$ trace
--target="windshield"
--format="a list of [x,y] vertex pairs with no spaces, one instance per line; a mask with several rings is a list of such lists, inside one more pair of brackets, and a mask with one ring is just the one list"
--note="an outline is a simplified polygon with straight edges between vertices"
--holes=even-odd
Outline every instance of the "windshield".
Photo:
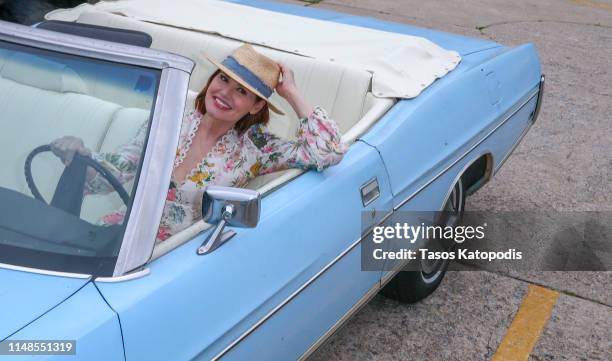
[[[110,275],[114,267],[127,221],[138,177],[161,72],[157,70],[42,50],[0,41],[0,163],[4,169],[0,173],[0,263],[50,270],[98,275]],[[122,147],[130,147],[130,166],[115,152]],[[85,157],[69,156],[74,149]],[[98,171],[93,170],[97,163]]]

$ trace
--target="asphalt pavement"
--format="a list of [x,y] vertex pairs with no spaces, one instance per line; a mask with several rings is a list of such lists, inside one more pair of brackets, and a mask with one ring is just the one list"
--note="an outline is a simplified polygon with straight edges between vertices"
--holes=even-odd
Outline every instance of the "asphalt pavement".
[[[612,211],[612,18],[612,1],[578,0],[523,0],[510,2],[501,0],[422,1],[414,0],[341,0],[303,1],[285,0],[284,2],[366,16],[492,40],[507,45],[534,43],[538,50],[547,80],[543,107],[538,121],[492,181],[466,201],[467,210],[515,211],[519,210]],[[378,295],[313,356],[312,360],[426,360],[431,361],[462,360],[612,360],[612,272],[449,272],[438,290],[426,300],[414,305],[403,305]],[[535,333],[537,318],[543,316],[543,324]]]

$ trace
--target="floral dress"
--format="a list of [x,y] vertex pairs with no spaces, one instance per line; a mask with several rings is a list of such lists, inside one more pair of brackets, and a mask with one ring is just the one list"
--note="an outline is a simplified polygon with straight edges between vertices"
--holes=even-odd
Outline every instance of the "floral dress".
[[[335,123],[322,108],[316,107],[310,115],[299,120],[296,140],[284,140],[273,134],[263,125],[255,124],[242,134],[233,129],[227,132],[201,160],[197,166],[183,179],[172,179],[169,188],[156,241],[162,241],[193,224],[201,218],[201,199],[206,186],[210,184],[237,187],[243,187],[251,180],[260,175],[291,168],[312,169],[322,170],[327,167],[339,163],[348,147],[341,141],[341,135]],[[92,157],[108,169],[123,183],[129,182],[135,177],[146,134],[146,126],[142,127],[132,142],[108,153],[95,153]],[[183,162],[203,117],[201,113],[194,111],[187,114],[184,118],[174,164],[174,169]],[[86,193],[104,193],[112,191],[110,185],[99,175],[86,183]],[[102,217],[99,223],[103,225],[119,224],[123,222],[125,206],[117,211]]]

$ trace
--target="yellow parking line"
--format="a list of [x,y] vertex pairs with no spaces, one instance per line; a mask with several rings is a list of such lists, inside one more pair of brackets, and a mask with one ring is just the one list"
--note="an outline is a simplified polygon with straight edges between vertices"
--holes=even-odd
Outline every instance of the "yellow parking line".
[[597,8],[607,10],[612,10],[612,5],[607,3],[602,3],[597,1],[589,0],[570,0],[573,2],[579,5],[580,5],[593,8]]
[[511,324],[491,361],[524,361],[528,360],[530,354],[549,319],[559,294],[558,292],[534,285],[529,285],[527,293],[523,300],[521,305]]

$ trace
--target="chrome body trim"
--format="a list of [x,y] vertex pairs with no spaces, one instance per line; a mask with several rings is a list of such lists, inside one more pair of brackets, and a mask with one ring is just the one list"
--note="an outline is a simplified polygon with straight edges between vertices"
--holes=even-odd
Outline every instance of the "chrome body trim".
[[539,93],[539,88],[527,95],[525,100],[513,111],[509,114],[498,124],[490,131],[483,137],[473,145],[459,157],[455,159],[452,163],[447,166],[418,189],[394,207],[394,211],[400,208],[411,199],[415,197],[419,193],[441,176],[447,171],[464,158],[474,149],[480,145],[483,142],[500,127],[505,124],[508,120],[524,107],[531,99]]
[[[398,263],[392,270],[388,272],[381,278],[380,285],[380,290],[389,282],[400,272],[401,272],[406,265],[411,261],[409,260],[405,260]],[[444,202],[439,210],[442,211],[444,210],[444,207],[448,200],[456,184],[467,169],[474,161],[480,158],[480,155],[472,162],[462,170],[459,174],[454,180],[449,190],[444,198]]]
[[359,241],[363,240],[366,236],[373,232],[373,229],[378,226],[385,222],[394,212],[393,211],[389,211],[376,223],[370,226],[363,232],[361,238],[360,236]]
[[545,89],[545,76],[546,75],[542,74],[540,80],[538,97],[537,102],[532,121],[534,124],[537,119],[539,115],[541,109],[542,101]]
[[494,176],[496,174],[505,162],[510,156],[518,146],[522,140],[536,121],[539,115],[541,107],[541,102],[543,97],[545,85],[545,75],[542,75],[541,78],[538,92],[538,96],[537,100],[536,107],[532,116],[530,124],[526,127],[519,137],[515,142],[509,151],[495,168],[493,172]]
[[[487,151],[474,158],[474,160],[465,166],[463,168],[454,179],[451,185],[444,198],[444,201],[438,211],[444,211],[444,208],[449,199],[456,184],[466,171],[475,161],[479,159],[484,155],[491,154]],[[409,260],[404,260],[399,262],[391,271],[389,271],[381,277],[380,286],[381,289],[398,273],[411,261]]]
[[[254,331],[283,307],[298,295],[311,284],[315,281],[336,263],[357,246],[366,235],[371,232],[374,226],[369,228],[367,232],[361,237],[354,242],[331,261],[286,298],[266,314],[258,321],[215,356],[211,360],[218,360],[226,354],[245,338]],[[376,225],[381,224],[394,213],[390,210]]]
[[[489,155],[493,160],[493,154],[488,150],[482,152],[477,156],[474,159],[463,167],[458,174],[453,180],[448,191],[447,192],[444,198],[444,201],[440,210],[440,211],[444,211],[444,206],[448,200],[456,184],[459,180],[464,174],[469,167],[482,157]],[[489,177],[485,182],[492,178],[490,174]],[[486,178],[486,171],[485,176]]]
[[144,268],[144,269],[127,274],[122,276],[114,277],[98,277],[94,279],[95,282],[106,283],[114,283],[128,281],[144,277],[150,274],[151,272],[149,268]]
[[160,69],[174,68],[190,74],[193,70],[194,62],[185,57],[156,50],[72,35],[0,21],[0,40],[11,42],[44,49],[121,63]]
[[505,162],[519,145],[523,138],[528,132],[533,124],[533,122],[526,127],[519,137],[512,146],[510,150],[499,163],[495,168],[494,172],[493,173],[495,176]]
[[167,193],[173,167],[176,146],[179,136],[190,74],[171,68],[162,71],[159,89],[155,104],[154,111],[136,191],[123,240],[112,277],[121,276],[144,265],[150,258],[152,254],[160,221],[162,215],[165,197],[151,197],[147,195],[158,195]]
[[0,268],[24,272],[33,273],[52,276],[72,278],[83,279],[89,279],[93,276],[86,274],[73,273],[54,271],[32,268],[1,263],[0,264]]
[[[378,285],[371,289],[320,338],[298,359],[303,360],[308,358],[332,336],[343,324],[372,298],[405,267],[409,260],[405,260],[400,262],[390,271],[383,275]],[[491,135],[508,120],[519,111],[538,93],[538,103],[532,123],[534,122],[538,115],[544,76],[542,76],[540,85],[537,92],[532,92],[520,106],[505,117],[506,118],[460,157],[406,199],[405,199],[372,228],[381,224],[392,214],[443,174],[449,169],[456,164]],[[464,166],[452,182],[451,186],[446,195],[441,210],[442,210],[456,183],[470,166],[483,156],[487,156],[487,164],[489,164],[489,156],[491,164],[494,164],[494,155],[488,150],[484,150],[469,163]],[[495,172],[485,172],[485,176],[486,180],[481,185],[491,179]],[[515,144],[516,147],[524,135],[529,131],[530,125],[523,133],[519,139]],[[500,164],[508,157],[509,153]],[[371,230],[365,233],[367,235]]]
[[[236,339],[222,351],[212,359],[217,360],[222,357],[263,323],[294,298],[302,291],[357,245],[372,231],[374,227],[380,225],[390,217],[393,213],[401,208],[406,203],[460,161],[492,134],[508,120],[525,106],[532,98],[538,94],[539,89],[527,95],[525,100],[501,122],[467,151],[433,178],[386,214],[381,220],[364,232],[362,236],[299,288],[262,318],[244,333]],[[328,337],[350,317],[345,314],[323,337],[315,342],[300,358],[301,360],[313,353],[325,341],[324,337]],[[383,276],[378,284],[373,288],[380,289],[402,270],[408,261],[404,261],[395,266],[394,269]],[[476,158],[462,169],[452,184],[451,188],[446,196],[447,199],[456,182],[467,168],[476,160],[491,152],[484,152]],[[358,303],[364,302],[367,297],[371,297],[369,290]],[[354,312],[355,305],[347,313]]]
[[[305,360],[310,356],[330,338],[340,327],[366,304],[370,300],[396,275],[411,261],[409,260],[405,260],[400,262],[390,271],[385,274],[381,279],[378,284],[374,286],[354,305],[322,336],[297,360]],[[451,190],[447,195],[443,204],[440,210],[443,210],[457,181],[459,180],[460,176],[455,179],[452,185]],[[379,222],[374,226],[377,226],[384,222],[393,212],[390,212]],[[461,175],[467,169],[468,165],[462,170]]]
[[383,276],[380,281],[380,290],[411,261],[409,260],[405,260],[400,262],[390,271],[389,271],[385,274]]
[[348,310],[331,328],[305,351],[298,359],[298,361],[303,361],[307,359],[321,347],[355,314],[361,310],[369,301],[377,295],[380,290],[380,285],[377,283],[365,293],[363,297]]
[[218,354],[212,358],[213,361],[219,359],[233,348],[262,324],[271,317],[290,301],[298,295],[308,286],[321,276],[322,274],[356,246],[360,243],[361,239],[361,238],[354,242],[346,249],[307,281],[283,301],[271,310],[240,336]]

